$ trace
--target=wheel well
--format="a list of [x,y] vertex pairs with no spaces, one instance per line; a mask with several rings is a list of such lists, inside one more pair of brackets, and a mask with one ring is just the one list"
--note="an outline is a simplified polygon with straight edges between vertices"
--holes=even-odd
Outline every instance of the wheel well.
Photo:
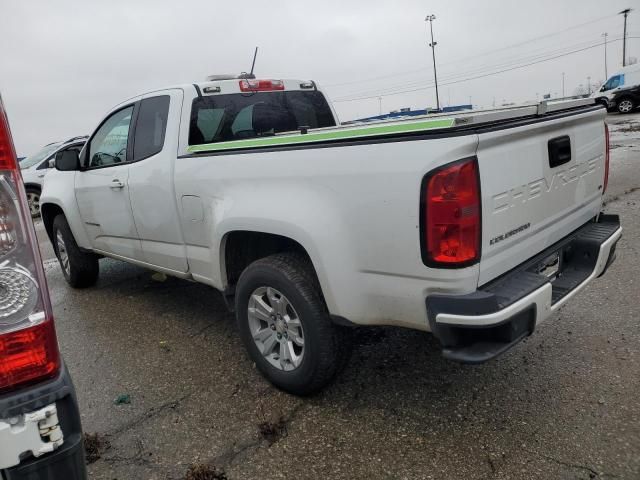
[[25,184],[25,190],[36,190],[41,191],[41,186],[37,184],[34,184],[29,183]]
[[60,214],[64,215],[62,208],[57,205],[53,204],[43,204],[40,209],[41,217],[47,233],[51,241],[53,242],[53,224],[55,217]]
[[227,284],[227,289],[232,291],[241,274],[248,265],[257,260],[273,254],[285,252],[295,252],[304,256],[309,262],[311,266],[313,266],[310,258],[303,246],[294,240],[283,236],[261,232],[245,231],[235,231],[227,234],[224,243],[224,256]]

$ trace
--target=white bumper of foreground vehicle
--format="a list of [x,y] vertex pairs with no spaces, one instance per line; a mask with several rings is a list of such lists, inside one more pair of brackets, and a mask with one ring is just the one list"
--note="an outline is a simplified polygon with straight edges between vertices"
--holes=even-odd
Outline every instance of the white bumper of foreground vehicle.
[[26,454],[32,454],[35,458],[55,450],[63,444],[64,438],[58,419],[56,405],[52,404],[39,410],[7,419],[0,419],[0,471],[20,464],[21,458]]
[[469,294],[460,296],[446,295],[431,295],[426,299],[429,322],[433,333],[443,345],[443,355],[450,359],[467,363],[481,363],[497,356],[507,350],[532,333],[536,326],[548,318],[594,279],[603,274],[615,258],[615,247],[622,234],[618,217],[614,215],[601,215],[598,222],[591,222],[543,252],[526,261],[512,271]]

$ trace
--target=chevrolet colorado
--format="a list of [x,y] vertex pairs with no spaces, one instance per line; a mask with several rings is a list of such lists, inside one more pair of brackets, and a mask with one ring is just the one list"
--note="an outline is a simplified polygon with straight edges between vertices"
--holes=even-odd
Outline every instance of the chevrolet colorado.
[[441,115],[341,127],[330,103],[314,81],[264,80],[239,76],[153,91],[127,100],[109,111],[79,154],[69,151],[56,156],[56,171],[48,174],[41,200],[42,217],[68,283],[74,287],[87,287],[97,282],[100,257],[110,257],[218,288],[236,313],[240,335],[256,367],[277,387],[296,394],[311,394],[326,385],[347,359],[350,325],[392,325],[432,332],[442,344],[445,358],[479,364],[513,347],[610,265],[621,230],[617,216],[600,213],[608,175],[608,139],[604,108],[587,99],[550,102],[498,110]]

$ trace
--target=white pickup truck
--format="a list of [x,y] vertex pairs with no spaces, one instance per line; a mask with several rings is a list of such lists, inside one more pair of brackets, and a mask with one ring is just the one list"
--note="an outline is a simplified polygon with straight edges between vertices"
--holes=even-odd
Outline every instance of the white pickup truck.
[[427,116],[410,120],[340,126],[329,102],[314,82],[294,80],[258,80],[241,76],[162,89],[127,100],[108,113],[80,152],[66,151],[56,157],[56,170],[47,176],[41,199],[42,217],[67,281],[74,287],[89,287],[97,281],[100,257],[107,256],[217,288],[235,310],[242,340],[260,371],[276,386],[296,394],[311,394],[326,385],[348,357],[349,325],[392,325],[432,332],[442,344],[445,358],[470,363],[484,362],[514,346],[612,263],[621,230],[618,217],[600,213],[608,175],[608,139],[604,109],[591,99],[559,101],[493,111]]

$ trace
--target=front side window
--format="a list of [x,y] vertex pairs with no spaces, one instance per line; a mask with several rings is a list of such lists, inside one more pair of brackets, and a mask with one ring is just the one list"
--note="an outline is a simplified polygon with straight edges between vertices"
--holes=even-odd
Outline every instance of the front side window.
[[130,106],[111,115],[101,126],[90,141],[89,150],[89,168],[116,165],[127,161],[127,145],[131,120],[134,107]]
[[137,117],[134,139],[134,161],[147,158],[160,152],[163,148],[167,123],[170,99],[168,95],[143,99],[140,104],[140,108]]
[[623,84],[623,80],[624,76],[622,75],[617,75],[612,77],[605,83],[603,91],[606,91],[611,90],[617,88]]
[[277,92],[259,92],[248,94],[231,94],[200,97],[193,100],[190,123],[189,145],[194,145],[251,138],[274,135],[283,132],[294,131],[303,126],[311,128],[335,127],[335,120],[328,104],[322,93],[315,91],[279,91]]

